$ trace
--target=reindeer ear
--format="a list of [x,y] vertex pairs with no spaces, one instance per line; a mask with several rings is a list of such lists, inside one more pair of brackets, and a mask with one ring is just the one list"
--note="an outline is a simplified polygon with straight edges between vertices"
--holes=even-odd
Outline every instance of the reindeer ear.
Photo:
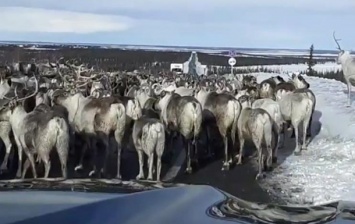
[[292,79],[294,79],[296,75],[294,72],[292,75]]

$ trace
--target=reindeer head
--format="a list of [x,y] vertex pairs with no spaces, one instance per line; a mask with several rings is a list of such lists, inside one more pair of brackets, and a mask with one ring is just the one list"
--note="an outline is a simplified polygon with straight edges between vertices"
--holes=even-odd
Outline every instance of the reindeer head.
[[344,63],[347,59],[351,57],[350,54],[350,52],[348,51],[343,50],[340,45],[339,42],[342,39],[337,39],[335,36],[335,32],[333,32],[333,38],[337,45],[337,49],[339,50],[338,56],[336,61],[339,65],[340,64]]
[[250,108],[252,104],[251,101],[252,100],[250,96],[246,95],[241,95],[243,96],[240,96],[238,100],[240,103],[243,109],[246,108]]
[[[73,96],[77,93],[76,92],[69,89],[66,90],[62,89],[57,89],[55,90],[50,92],[49,95],[52,101],[52,104],[56,104],[65,106],[69,105],[68,106],[72,103]],[[73,105],[75,105],[74,103]]]
[[139,119],[142,115],[142,109],[140,105],[140,104],[137,99],[133,98],[131,99],[129,99],[126,106],[126,114],[131,118],[134,120],[135,120]]
[[11,115],[18,106],[21,106],[26,112],[30,112],[35,106],[36,105],[31,105],[30,101],[26,101],[29,99],[34,99],[33,96],[34,98],[37,94],[39,89],[39,84],[37,79],[36,76],[34,76],[35,80],[35,89],[31,94],[27,94],[30,92],[27,89],[21,88],[20,92],[18,92],[18,85],[16,85],[14,92],[14,96],[10,98],[9,98],[6,96],[3,98],[9,101],[7,108],[8,110],[5,109],[6,113],[10,113],[7,115]]
[[278,75],[278,76],[273,77],[273,79],[275,82],[277,84],[285,82],[285,81],[282,77]]
[[308,82],[304,79],[304,77],[299,74],[298,75],[294,74],[292,76],[292,81],[294,84],[296,88],[296,89],[300,89],[309,88],[310,86]]

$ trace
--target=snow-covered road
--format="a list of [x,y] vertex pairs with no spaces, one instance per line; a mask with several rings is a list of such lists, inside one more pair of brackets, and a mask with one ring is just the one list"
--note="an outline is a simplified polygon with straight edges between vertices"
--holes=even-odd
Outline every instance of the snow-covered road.
[[[313,77],[305,77],[309,83],[316,96],[317,101],[312,130],[318,135],[310,142],[307,151],[302,151],[302,156],[296,156],[290,153],[286,155],[280,155],[285,157],[277,168],[273,170],[262,183],[263,187],[276,194],[291,203],[302,204],[306,203],[319,204],[340,199],[355,200],[355,103],[350,107],[346,107],[346,95],[344,91],[347,87],[342,83],[334,80],[324,79]],[[270,77],[270,74],[257,74],[259,82],[264,79]],[[294,141],[294,138],[287,141]],[[285,153],[280,150],[280,154]],[[295,144],[291,144],[293,148]]]

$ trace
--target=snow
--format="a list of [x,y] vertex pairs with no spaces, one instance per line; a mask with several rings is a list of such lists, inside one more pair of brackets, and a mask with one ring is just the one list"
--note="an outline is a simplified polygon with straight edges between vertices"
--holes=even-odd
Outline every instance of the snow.
[[[280,157],[285,156],[285,160],[267,176],[261,185],[273,193],[280,196],[288,202],[294,204],[303,204],[307,203],[319,205],[324,203],[341,199],[346,200],[354,200],[355,194],[355,114],[354,112],[355,104],[350,107],[346,107],[346,87],[343,83],[333,80],[306,76],[305,78],[310,84],[312,90],[315,94],[317,100],[314,118],[319,117],[319,121],[321,125],[319,133],[310,143],[307,151],[303,151],[299,157],[289,153],[286,157],[282,149],[279,150]],[[258,82],[271,76],[270,74],[262,73],[257,75]],[[314,134],[319,126],[315,118],[312,127]],[[286,139],[286,141],[294,141],[294,139]]]
[[[256,69],[265,68],[269,70],[270,71],[281,73],[300,72],[304,73],[308,70],[308,65],[306,64],[287,64],[283,65],[271,65],[251,66],[243,66],[236,68],[239,69]],[[328,62],[321,64],[322,63],[316,64],[314,65],[313,69],[318,72],[332,72],[336,71],[341,70],[341,65],[334,62]]]

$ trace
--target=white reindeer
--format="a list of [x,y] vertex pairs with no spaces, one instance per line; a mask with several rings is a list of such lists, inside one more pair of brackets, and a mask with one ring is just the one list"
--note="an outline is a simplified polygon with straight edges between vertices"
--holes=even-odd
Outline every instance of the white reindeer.
[[[273,162],[277,162],[277,155],[280,142],[280,137],[284,121],[282,117],[280,105],[275,101],[272,99],[267,98],[263,99],[259,99],[253,102],[252,104],[252,108],[254,109],[259,108],[263,109],[268,112],[268,113],[271,117],[274,126],[274,130],[276,135],[276,144],[273,151]],[[283,142],[282,142],[284,145],[284,139],[285,135],[283,133]]]
[[[264,164],[265,159],[268,170],[272,165],[272,155],[273,157],[272,149],[273,127],[273,121],[268,112],[260,108],[252,109],[251,106],[250,96],[245,95],[239,98],[242,108],[238,121],[238,134],[240,145],[240,150],[237,164],[239,165],[242,164],[242,159],[245,140],[252,140],[254,144],[257,149],[258,155],[258,174],[256,175],[256,179],[261,178],[263,174]],[[266,150],[262,148],[265,143],[266,147]]]
[[134,123],[132,135],[134,144],[138,154],[139,162],[139,173],[135,179],[140,179],[144,178],[143,164],[144,166],[143,153],[145,153],[148,157],[148,168],[149,166],[148,180],[153,180],[153,169],[154,159],[155,153],[157,156],[157,182],[161,181],[160,180],[161,166],[161,158],[163,154],[164,150],[165,142],[165,129],[163,123],[159,119],[151,118],[147,116],[143,116]]
[[344,78],[347,84],[348,96],[347,95],[348,101],[347,107],[351,107],[351,86],[355,86],[355,61],[354,57],[351,56],[349,51],[346,51],[342,50],[339,43],[339,39],[336,39],[334,31],[333,36],[333,37],[338,47],[336,48],[340,51],[338,55],[337,62],[339,64],[341,64],[343,72]]
[[[283,119],[286,121],[290,121],[294,129],[295,133],[296,147],[294,154],[299,156],[301,152],[301,148],[299,144],[299,126],[302,122],[303,126],[303,135],[302,150],[306,150],[306,139],[308,128],[311,118],[315,102],[312,98],[313,94],[310,90],[306,90],[290,92],[284,91],[279,91],[275,94],[277,103],[279,103]],[[284,125],[284,130],[286,127]]]

